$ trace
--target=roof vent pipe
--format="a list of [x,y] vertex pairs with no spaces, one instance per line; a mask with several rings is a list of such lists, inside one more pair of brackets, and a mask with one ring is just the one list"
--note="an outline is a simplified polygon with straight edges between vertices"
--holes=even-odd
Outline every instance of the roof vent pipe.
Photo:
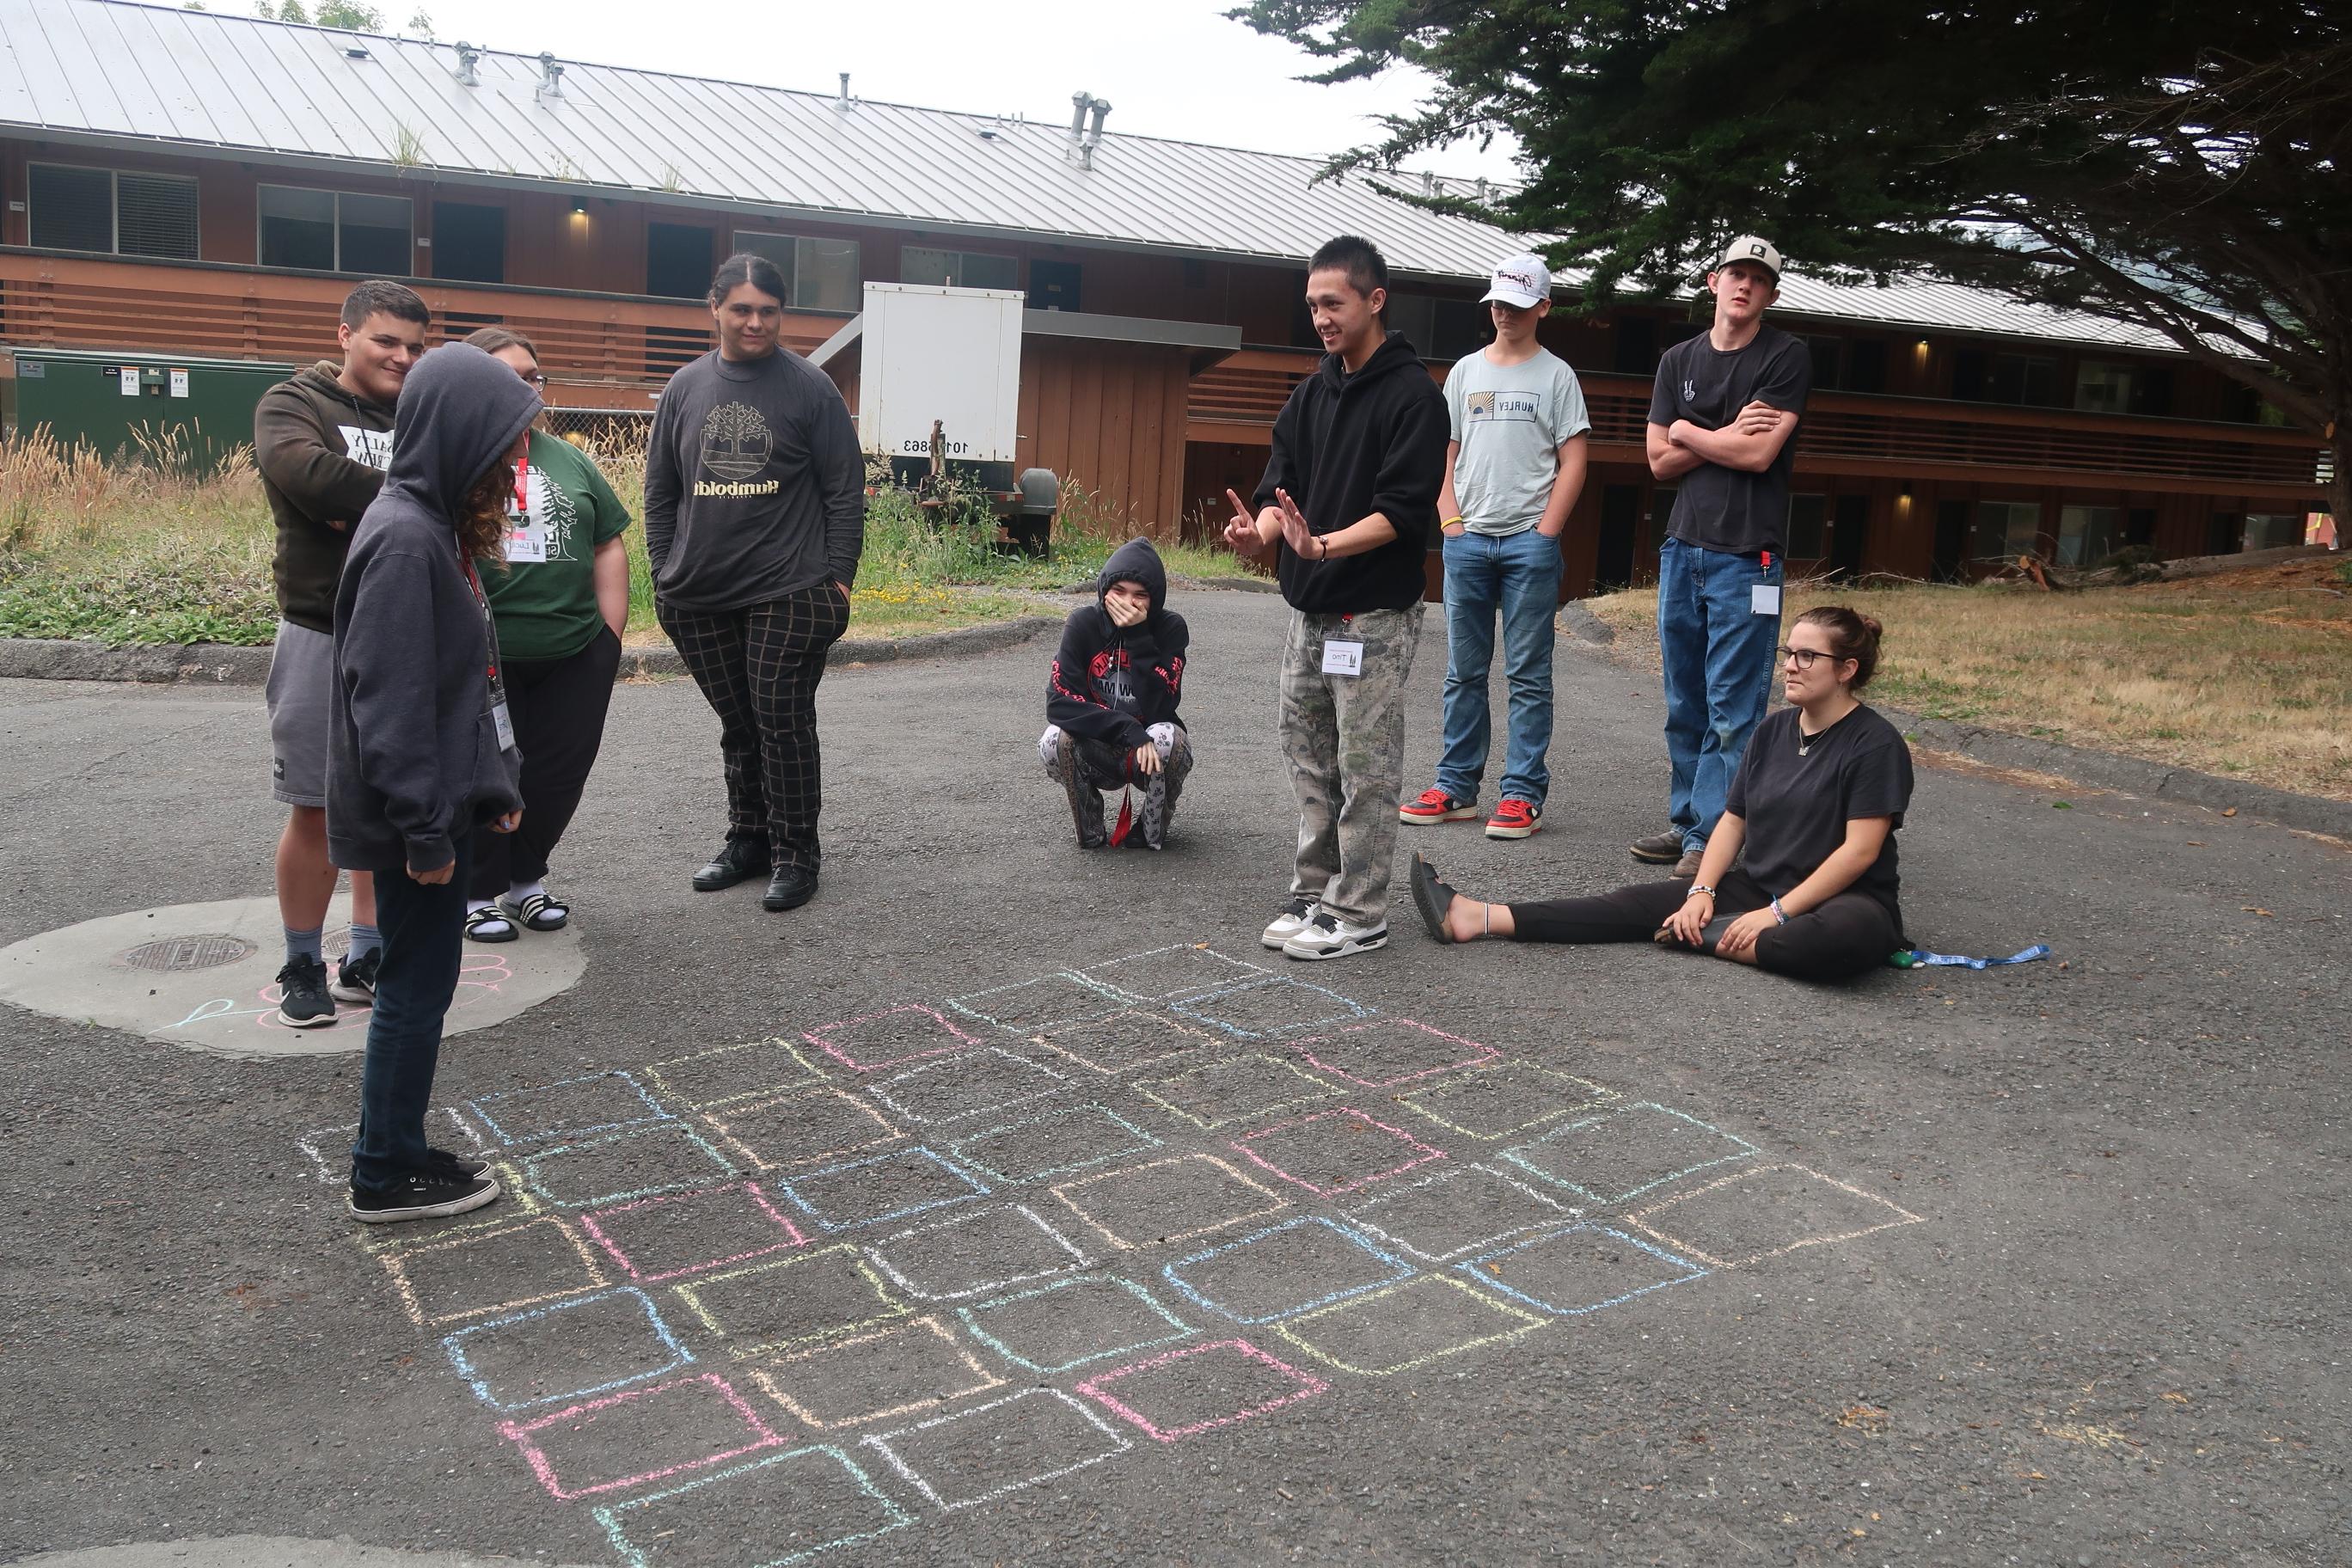
[[1069,130],[1069,141],[1074,148],[1083,138],[1087,118],[1094,100],[1090,93],[1082,90],[1072,95],[1074,112]]
[[1112,107],[1109,100],[1097,98],[1091,103],[1092,122],[1088,134],[1089,143],[1099,143],[1103,133],[1104,122]]
[[838,72],[839,86],[837,97],[834,106],[837,111],[847,112],[853,107],[849,89],[850,73],[846,71]]
[[458,63],[456,79],[459,85],[473,87],[478,85],[477,66],[483,51],[478,47],[459,40],[455,46]]
[[561,80],[565,68],[558,62],[551,51],[542,51],[539,58],[543,80],[536,90],[536,96],[542,98],[559,98],[562,96]]

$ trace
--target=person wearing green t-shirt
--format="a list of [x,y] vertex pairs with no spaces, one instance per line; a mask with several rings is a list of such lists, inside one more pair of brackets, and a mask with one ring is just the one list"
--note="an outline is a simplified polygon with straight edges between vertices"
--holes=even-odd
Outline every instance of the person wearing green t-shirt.
[[[514,942],[523,929],[550,932],[568,923],[570,909],[544,885],[550,859],[576,808],[597,756],[617,668],[628,606],[628,568],[621,536],[631,520],[594,461],[562,439],[534,430],[526,460],[517,466],[503,561],[480,563],[479,576],[495,621],[499,661],[521,761],[520,789],[528,808],[517,833],[486,838],[478,847],[468,888],[466,934],[476,942]],[[535,389],[544,384],[530,340],[503,327],[478,330],[466,340],[506,363]]]

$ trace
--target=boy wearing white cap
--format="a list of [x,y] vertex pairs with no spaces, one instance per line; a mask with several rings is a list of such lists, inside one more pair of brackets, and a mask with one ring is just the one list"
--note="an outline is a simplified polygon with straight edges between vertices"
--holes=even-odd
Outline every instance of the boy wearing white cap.
[[1553,721],[1553,623],[1561,573],[1559,537],[1584,482],[1589,418],[1579,380],[1569,365],[1537,342],[1538,323],[1550,311],[1550,268],[1540,256],[1520,253],[1498,265],[1486,297],[1496,331],[1495,342],[1454,364],[1444,385],[1452,432],[1440,509],[1450,659],[1443,696],[1444,743],[1434,785],[1398,809],[1403,823],[1423,825],[1475,816],[1491,742],[1488,681],[1499,611],[1509,696],[1506,751],[1497,804],[1486,826],[1489,838],[1524,839],[1538,829],[1550,780],[1546,759]]
[[1793,437],[1811,387],[1811,356],[1802,342],[1763,322],[1764,311],[1777,300],[1782,257],[1768,239],[1747,235],[1730,242],[1706,279],[1717,304],[1711,331],[1669,348],[1659,362],[1646,431],[1648,464],[1658,483],[1677,485],[1666,537],[1660,546],[1658,622],[1672,775],[1669,829],[1632,845],[1636,859],[1676,865],[1674,876],[1694,878],[1751,733],[1766,713],[1778,640]]

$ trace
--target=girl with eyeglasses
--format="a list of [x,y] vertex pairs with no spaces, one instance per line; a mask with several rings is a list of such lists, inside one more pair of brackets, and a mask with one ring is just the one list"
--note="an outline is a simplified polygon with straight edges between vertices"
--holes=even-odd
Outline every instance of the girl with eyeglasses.
[[[545,882],[550,859],[573,816],[600,750],[628,611],[628,567],[622,536],[631,518],[594,461],[570,443],[534,428],[526,457],[509,467],[506,527],[495,553],[498,569],[481,572],[506,664],[504,675],[521,758],[521,789],[530,810],[521,828],[509,838],[484,841],[475,858],[467,891],[466,936],[474,942],[513,942],[525,931],[551,932],[567,925],[571,909]],[[536,392],[546,383],[531,340],[505,327],[485,327],[464,341],[489,354]]]
[[1696,877],[1629,886],[1603,895],[1512,904],[1477,902],[1447,887],[1423,856],[1415,854],[1412,879],[1416,906],[1433,940],[1452,944],[1487,937],[1570,943],[1651,941],[1811,980],[1843,980],[1879,966],[1904,946],[1895,832],[1902,825],[1914,778],[1909,749],[1895,725],[1858,700],[1877,666],[1882,632],[1879,621],[1843,606],[1821,606],[1799,616],[1780,655],[1788,707],[1765,718],[1750,741]]

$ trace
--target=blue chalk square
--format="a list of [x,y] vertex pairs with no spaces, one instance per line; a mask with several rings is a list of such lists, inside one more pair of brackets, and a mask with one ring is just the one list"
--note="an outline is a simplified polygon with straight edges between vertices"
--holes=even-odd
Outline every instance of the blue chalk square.
[[593,1513],[627,1568],[720,1563],[735,1568],[788,1568],[830,1550],[862,1543],[914,1522],[914,1516],[876,1486],[860,1466],[838,1447],[815,1445],[770,1456],[668,1489],[596,1508]]
[[917,1146],[864,1159],[833,1165],[772,1184],[793,1205],[828,1233],[905,1217],[951,1205],[986,1197],[990,1188],[945,1158],[926,1147]]
[[1361,1234],[1322,1215],[1309,1215],[1260,1230],[1232,1243],[1201,1251],[1165,1267],[1164,1279],[1196,1303],[1244,1324],[1266,1323],[1411,1279],[1418,1272],[1413,1266],[1384,1251]]
[[466,1103],[486,1130],[501,1143],[510,1145],[614,1131],[673,1118],[627,1071],[614,1070],[478,1098]]
[[1504,1152],[1503,1159],[1538,1177],[1601,1205],[1614,1205],[1712,1167],[1758,1155],[1758,1146],[1685,1113],[1647,1101],[1566,1122]]
[[1244,1039],[1270,1038],[1320,1026],[1369,1017],[1375,1011],[1324,988],[1278,976],[1271,976],[1206,993],[1193,994],[1170,1004],[1171,1011]]
[[1704,1278],[1710,1270],[1612,1227],[1585,1222],[1538,1236],[1453,1266],[1478,1284],[1557,1316],[1579,1316],[1619,1304],[1655,1289]]
[[1131,1352],[1183,1341],[1198,1332],[1159,1302],[1141,1285],[1117,1276],[1095,1275],[1062,1280],[955,1310],[969,1331],[1006,1360],[1031,1372],[1051,1375]]
[[589,1397],[660,1377],[693,1363],[694,1357],[672,1334],[648,1296],[635,1288],[563,1300],[468,1326],[446,1336],[442,1342],[457,1372],[489,1408],[505,1414]]

